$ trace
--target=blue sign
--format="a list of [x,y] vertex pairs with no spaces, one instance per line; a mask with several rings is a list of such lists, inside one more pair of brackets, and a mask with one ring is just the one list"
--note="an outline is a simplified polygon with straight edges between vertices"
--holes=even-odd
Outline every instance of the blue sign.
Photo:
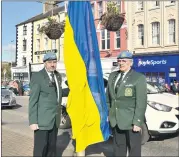
[[135,68],[139,67],[137,68],[148,67],[146,68],[150,67],[154,68],[155,67],[162,67],[167,66],[167,67],[171,66],[169,67],[175,66],[179,66],[179,55],[162,55],[164,56],[160,55],[162,56],[134,56],[134,66]]
[[133,69],[146,75],[146,77],[147,81],[152,82],[158,82],[163,84],[166,83],[170,84],[174,79],[179,80],[179,54],[164,55],[160,55],[154,54],[156,55],[144,56],[134,55],[134,57],[133,61],[134,61],[133,65]]

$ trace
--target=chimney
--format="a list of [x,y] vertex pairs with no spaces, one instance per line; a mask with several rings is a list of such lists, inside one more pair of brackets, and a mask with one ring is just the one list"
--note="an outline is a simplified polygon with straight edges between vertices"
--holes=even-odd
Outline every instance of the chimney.
[[53,10],[51,9],[56,7],[56,1],[47,1],[43,3],[43,14],[51,10]]

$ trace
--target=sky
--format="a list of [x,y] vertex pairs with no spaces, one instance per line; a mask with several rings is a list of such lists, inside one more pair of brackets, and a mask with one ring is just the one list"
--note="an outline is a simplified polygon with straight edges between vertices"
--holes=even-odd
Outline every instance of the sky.
[[1,36],[2,46],[1,50],[2,52],[1,57],[2,61],[9,61],[7,62],[15,61],[15,57],[16,41],[16,29],[15,25],[16,25],[31,18],[32,17],[42,13],[43,9],[42,3],[26,1],[14,1],[3,0],[1,4],[1,23]]

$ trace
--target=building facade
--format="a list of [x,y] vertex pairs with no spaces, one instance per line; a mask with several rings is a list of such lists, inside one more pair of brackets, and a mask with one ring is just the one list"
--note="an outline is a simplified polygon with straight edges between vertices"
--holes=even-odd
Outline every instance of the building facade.
[[[126,27],[125,20],[124,23],[120,30],[116,32],[111,32],[104,29],[99,20],[100,17],[106,12],[107,8],[107,1],[92,1],[91,4],[93,15],[94,16],[96,29],[98,41],[100,53],[101,58],[108,57],[116,57],[118,53],[122,50],[126,50],[127,48]],[[117,5],[117,7],[120,13],[125,13],[124,0],[120,0],[122,1],[116,1]]]
[[45,3],[43,6],[43,13],[40,14],[25,21],[21,23],[16,25],[16,67],[12,67],[11,70],[11,79],[14,80],[30,81],[30,76],[29,69],[31,68],[30,64],[37,63],[43,63],[43,55],[49,51],[53,50],[57,55],[59,60],[63,60],[63,53],[59,53],[63,51],[63,37],[55,41],[49,39],[46,35],[42,34],[40,34],[38,28],[39,28],[47,22],[47,17],[52,16],[52,12],[53,12],[53,18],[56,18],[58,22],[59,21],[63,21],[65,18],[65,14],[64,9],[66,7],[56,7],[52,10],[53,7],[48,6],[52,6]]
[[11,70],[11,79],[14,80],[25,80],[25,81],[29,80],[29,74],[28,76],[29,70],[28,66],[31,61],[32,63],[32,59],[33,43],[33,22],[32,20],[28,20],[26,21],[21,23],[17,25],[16,26],[16,67],[12,67]]
[[178,19],[179,14],[178,1],[126,1],[125,4],[126,14],[127,30],[128,34],[127,41],[127,48],[133,52],[135,57],[134,62],[134,68],[138,71],[144,73],[146,76],[148,81],[153,82],[166,83],[171,84],[175,80],[179,80],[179,46],[178,33],[179,28],[178,25],[179,17]]
[[128,48],[136,53],[152,52],[169,51],[174,51],[178,50],[178,10],[178,1],[126,1],[126,8],[127,12],[126,16],[128,33],[128,38],[127,42]]
[[33,40],[33,56],[32,63],[43,63],[43,57],[47,52],[52,51],[56,53],[57,54],[57,58],[59,61],[63,60],[63,35],[59,38],[61,39],[53,40],[49,39],[46,35],[39,32],[39,28],[40,28],[48,22],[48,16],[50,16],[55,19],[58,21],[56,22],[63,22],[61,21],[65,20],[65,8],[64,7],[60,7],[53,9],[53,11],[54,12],[50,11],[45,14],[40,18],[38,20],[34,21],[34,26],[33,35],[34,33]]

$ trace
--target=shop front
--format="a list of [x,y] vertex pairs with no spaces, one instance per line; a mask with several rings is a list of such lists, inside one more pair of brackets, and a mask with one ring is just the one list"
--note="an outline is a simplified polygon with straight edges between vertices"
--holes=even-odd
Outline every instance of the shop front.
[[179,82],[179,51],[178,53],[172,54],[163,54],[143,55],[134,55],[134,60],[133,69],[146,75],[146,78],[148,82],[157,82],[163,84],[167,83],[168,84],[170,85],[173,81],[174,80],[178,80]]
[[29,67],[27,66],[22,66],[20,67],[12,67],[11,70],[11,78],[12,80],[25,81],[29,81]]

